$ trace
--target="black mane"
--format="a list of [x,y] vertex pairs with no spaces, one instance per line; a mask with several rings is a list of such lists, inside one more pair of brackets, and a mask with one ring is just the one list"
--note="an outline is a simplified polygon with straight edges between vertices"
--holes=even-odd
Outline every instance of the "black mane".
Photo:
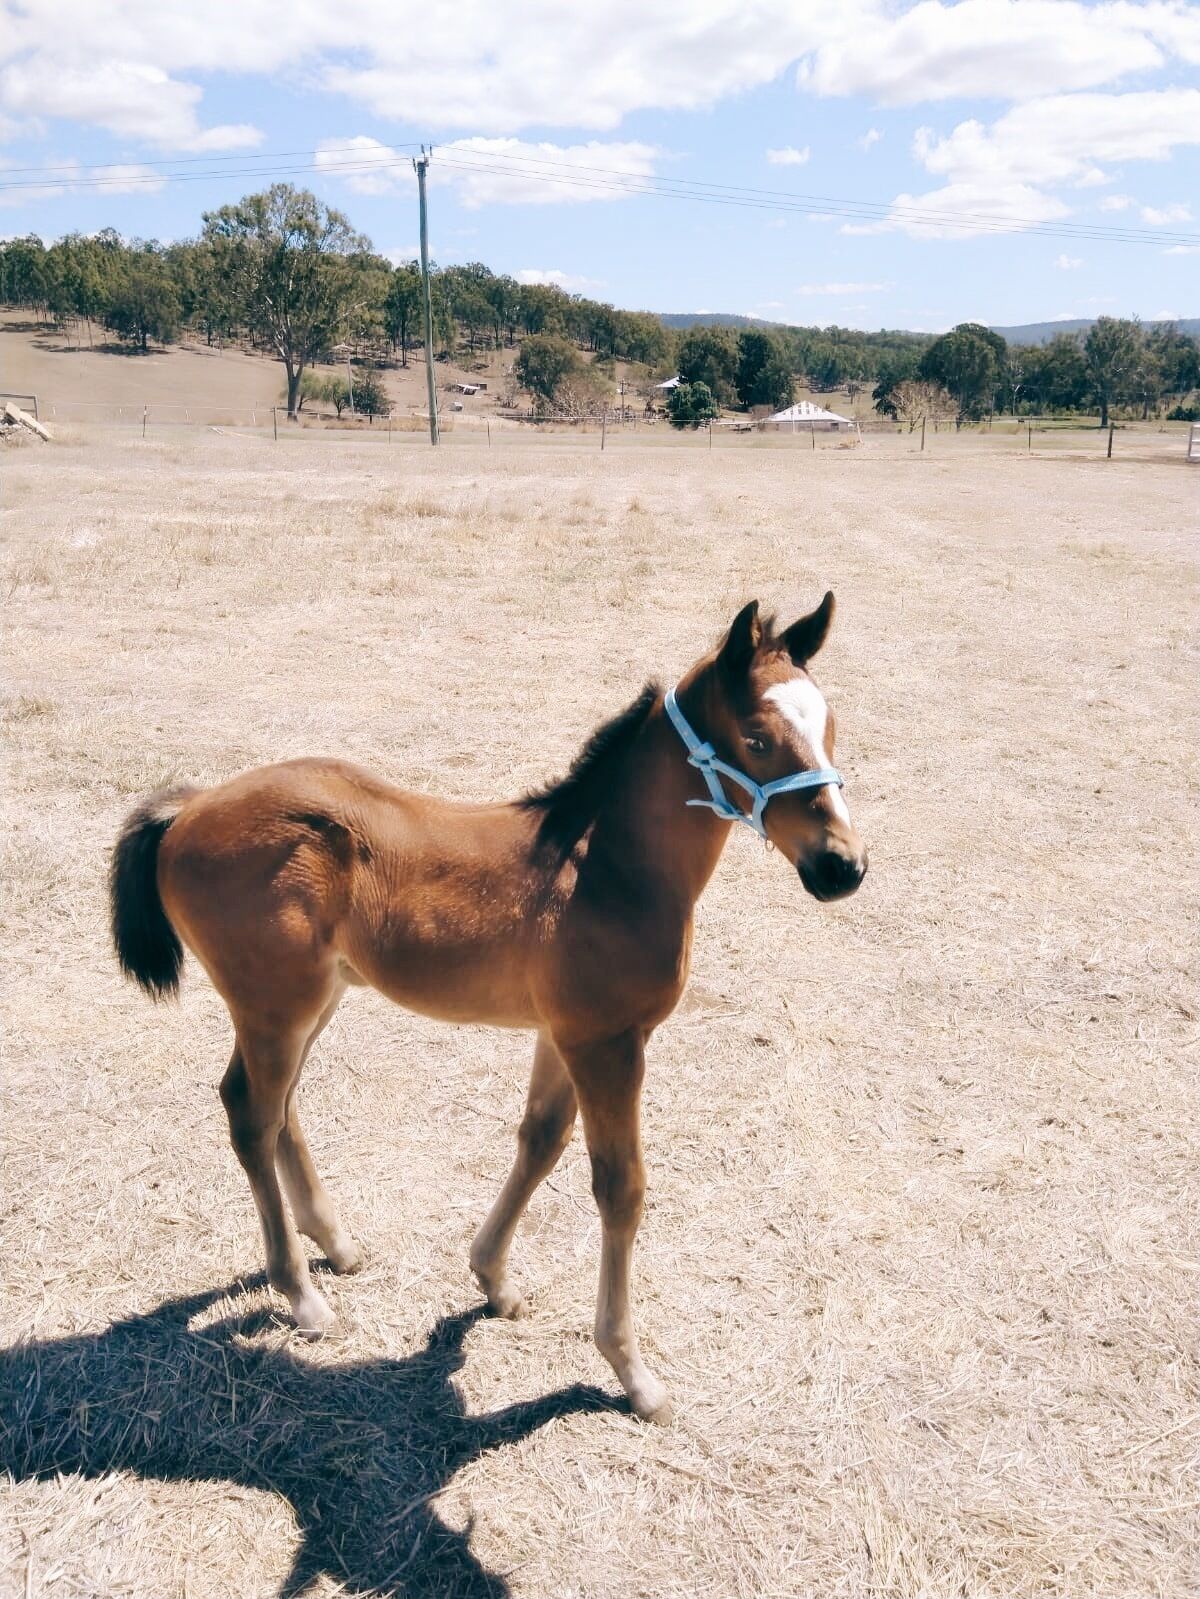
[[564,859],[584,835],[597,814],[616,769],[623,762],[662,692],[660,685],[649,681],[635,700],[622,711],[594,731],[561,780],[526,795],[519,803],[525,809],[541,811],[537,843],[554,848]]

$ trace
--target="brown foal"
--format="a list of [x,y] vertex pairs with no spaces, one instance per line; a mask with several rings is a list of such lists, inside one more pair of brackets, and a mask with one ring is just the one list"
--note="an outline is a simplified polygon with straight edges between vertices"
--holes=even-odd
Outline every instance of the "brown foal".
[[[298,1121],[295,1090],[304,1061],[349,985],[370,984],[396,1002],[437,1018],[534,1029],[538,1039],[515,1165],[471,1248],[470,1263],[494,1310],[511,1318],[525,1308],[508,1270],[509,1246],[522,1211],[564,1150],[581,1113],[603,1237],[595,1336],[640,1417],[664,1419],[670,1410],[665,1388],[642,1361],[630,1311],[630,1264],[645,1193],[638,1114],[646,1041],[680,999],[689,967],[694,907],[718,860],[732,822],[708,806],[706,786],[653,684],[627,710],[596,732],[561,783],[514,803],[473,806],[411,794],[337,760],[303,759],[258,769],[207,791],[179,790],[153,795],[130,816],[119,837],[112,865],[113,934],[122,968],[155,997],[176,992],[184,945],[194,953],[230,1009],[236,1041],[221,1087],[234,1149],[247,1174],[263,1226],[270,1283],[288,1298],[298,1329],[315,1337],[332,1326],[332,1311],[312,1281],[296,1228],[314,1240],[337,1272],[354,1272],[363,1257],[320,1182]],[[827,634],[834,610],[831,593],[813,613],[778,633],[749,604],[719,646],[676,685],[678,711],[718,757],[761,786],[795,772],[824,773],[832,757],[833,721],[805,668]],[[773,796],[761,815],[766,835],[819,900],[853,892],[866,870],[865,852],[834,781]],[[752,804],[736,783],[725,791],[741,813]]]

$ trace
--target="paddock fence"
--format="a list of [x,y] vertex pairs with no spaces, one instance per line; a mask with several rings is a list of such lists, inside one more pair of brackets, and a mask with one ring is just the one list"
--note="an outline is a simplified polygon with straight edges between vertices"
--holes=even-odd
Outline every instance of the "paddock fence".
[[[888,451],[932,455],[966,453],[1153,461],[1200,461],[1200,426],[1159,422],[1114,424],[1113,428],[1052,417],[1005,417],[957,428],[951,419],[911,427],[878,417],[856,419],[853,431],[762,430],[749,418],[744,425],[717,425],[679,431],[666,420],[632,413],[549,419],[526,413],[457,411],[439,408],[439,429],[446,443],[474,443],[503,448],[535,441],[558,446],[585,442],[600,450],[652,444],[707,450],[765,450],[799,453]],[[334,445],[347,441],[414,445],[427,441],[428,419],[419,409],[396,409],[372,419],[303,411],[299,423],[288,423],[285,406],[266,400],[223,406],[206,400],[54,399],[26,394],[0,396],[24,402],[42,422],[126,430],[148,439],[195,428],[206,428],[285,445],[323,439]]]

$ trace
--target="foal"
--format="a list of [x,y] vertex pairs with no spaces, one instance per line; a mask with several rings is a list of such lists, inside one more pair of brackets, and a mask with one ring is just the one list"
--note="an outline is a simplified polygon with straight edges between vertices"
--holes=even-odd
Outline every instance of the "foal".
[[506,1265],[512,1236],[531,1195],[559,1159],[582,1113],[603,1237],[595,1336],[640,1417],[663,1420],[671,1411],[664,1387],[642,1362],[628,1304],[631,1252],[645,1196],[638,1113],[647,1038],[677,1004],[688,974],[695,903],[714,869],[733,821],[747,822],[782,853],[814,898],[831,901],[858,888],[867,863],[832,770],[833,718],[804,667],[826,638],[835,603],[829,593],[818,608],[780,633],[759,619],[757,601],[742,609],[718,650],[703,657],[665,697],[654,684],[592,737],[561,782],[511,804],[462,805],[411,794],[338,760],[301,759],[252,771],[213,789],[159,792],[131,814],[118,838],[111,869],[112,929],[120,966],[155,998],[176,993],[185,944],[199,960],[230,1010],[236,1041],[220,1092],[263,1225],[270,1283],[288,1298],[298,1329],[318,1337],[334,1319],[312,1279],[295,1227],[314,1239],[337,1272],[355,1272],[363,1258],[317,1177],[297,1116],[296,1087],[305,1058],[349,986],[370,984],[398,1003],[435,1018],[534,1029],[538,1037],[516,1163],[471,1248],[471,1265],[494,1310],[511,1318],[525,1308]]

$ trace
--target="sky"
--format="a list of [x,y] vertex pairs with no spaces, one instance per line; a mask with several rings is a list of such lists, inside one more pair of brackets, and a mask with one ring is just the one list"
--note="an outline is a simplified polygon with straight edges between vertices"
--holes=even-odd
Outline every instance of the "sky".
[[197,234],[203,212],[281,178],[313,189],[396,261],[414,255],[419,231],[412,154],[430,144],[430,237],[439,263],[474,261],[633,309],[735,312],[800,324],[940,330],[966,318],[1001,325],[1090,315],[1200,316],[1200,4],[1195,0],[840,0],[832,7],[792,0],[525,0],[519,7],[490,0],[347,0],[0,0],[0,237],[116,229],[165,242]]

